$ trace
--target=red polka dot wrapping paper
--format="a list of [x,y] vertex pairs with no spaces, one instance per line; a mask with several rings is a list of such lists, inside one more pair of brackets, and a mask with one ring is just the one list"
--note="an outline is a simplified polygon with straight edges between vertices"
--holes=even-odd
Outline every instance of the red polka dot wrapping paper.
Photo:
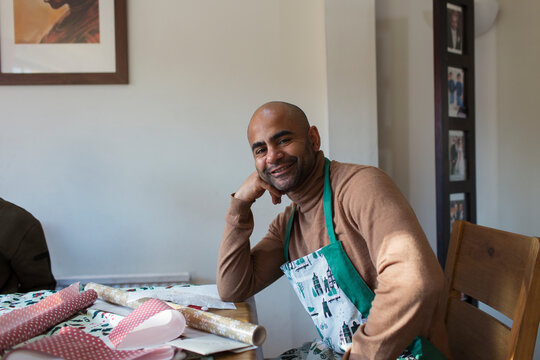
[[70,327],[65,327],[60,330],[58,334],[44,338],[39,341],[28,344],[8,354],[5,360],[13,359],[17,353],[21,354],[23,352],[31,356],[32,351],[48,354],[68,360],[131,360],[135,359],[156,360],[172,359],[174,355],[174,350],[171,346],[150,349],[130,350],[115,350],[108,347],[102,340],[79,329]]
[[94,291],[89,291],[79,292],[79,284],[77,283],[67,288],[47,297],[37,303],[24,308],[14,310],[0,317],[0,353],[13,346],[40,334],[49,328],[67,319],[79,311],[86,308],[95,302],[98,294]]
[[[124,350],[119,350],[111,348],[101,339],[74,327],[64,327],[56,334],[25,345],[13,350],[7,354],[5,360],[16,358],[20,356],[31,356],[34,352],[42,353],[69,360],[96,360],[100,359],[123,360],[133,359],[160,360],[172,359],[176,350],[170,346],[163,346],[144,349]],[[144,333],[144,337],[153,338],[153,345],[160,345],[181,335],[185,327],[185,320],[181,314],[173,309],[162,301],[155,299],[150,299],[133,311],[116,326],[108,337],[111,344],[116,347],[120,345],[134,333],[140,330],[146,321],[165,311],[170,311],[171,318],[176,321],[164,322],[159,325],[155,325]],[[38,318],[43,312],[42,306],[38,309],[31,309],[23,314],[19,314],[10,321],[14,326],[28,323],[19,319],[33,320],[32,316],[38,315]],[[55,303],[58,299],[45,302],[45,307]],[[144,348],[147,344],[141,343],[137,348]],[[70,296],[75,295],[70,292]]]

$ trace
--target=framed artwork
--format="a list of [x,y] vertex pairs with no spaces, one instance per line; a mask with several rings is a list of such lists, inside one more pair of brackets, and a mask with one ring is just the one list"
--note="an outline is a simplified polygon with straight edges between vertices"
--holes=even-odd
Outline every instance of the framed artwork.
[[49,84],[128,84],[126,0],[0,0],[0,85]]
[[451,3],[447,3],[447,51],[453,53],[462,54],[463,42],[463,8],[460,6]]
[[464,131],[458,130],[449,130],[449,177],[450,181],[461,181],[466,179],[466,159],[465,140],[465,136]]
[[454,67],[448,67],[448,116],[452,117],[467,118],[465,100],[465,77],[464,70],[460,68]]
[[465,193],[454,193],[450,195],[449,200],[450,230],[452,229],[453,225],[456,220],[467,220],[467,216],[466,212],[467,206]]
[[[474,22],[474,0],[433,0],[434,57],[435,107],[435,147],[436,169],[437,227],[437,255],[441,266],[445,266],[453,221],[463,215],[467,221],[476,222],[476,184],[475,153],[475,99]],[[463,213],[456,210],[461,206],[465,209]]]

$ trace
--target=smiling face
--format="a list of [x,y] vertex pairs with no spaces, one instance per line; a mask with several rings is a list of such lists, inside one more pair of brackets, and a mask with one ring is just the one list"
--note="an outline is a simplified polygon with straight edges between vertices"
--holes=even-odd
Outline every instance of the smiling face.
[[315,164],[316,154],[320,146],[320,137],[315,126],[310,127],[304,113],[294,105],[277,102],[272,102],[262,106],[256,111],[251,120],[248,129],[248,138],[255,161],[255,167],[262,180],[284,193],[294,190],[306,179]]

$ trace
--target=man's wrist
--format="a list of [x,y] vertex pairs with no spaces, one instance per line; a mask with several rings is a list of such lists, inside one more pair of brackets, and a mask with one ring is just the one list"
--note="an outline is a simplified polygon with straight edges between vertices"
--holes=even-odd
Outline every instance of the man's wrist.
[[233,192],[230,199],[230,205],[226,215],[226,222],[232,225],[237,225],[241,223],[244,224],[250,221],[251,216],[251,210],[252,202],[250,202],[235,198]]
[[237,193],[233,193],[231,194],[232,202],[236,202],[247,205],[250,207],[255,201],[256,200],[248,200],[241,197],[236,196]]
[[236,199],[247,202],[249,202],[251,205],[255,200],[256,199],[252,199],[245,195],[240,192],[236,192],[231,195]]

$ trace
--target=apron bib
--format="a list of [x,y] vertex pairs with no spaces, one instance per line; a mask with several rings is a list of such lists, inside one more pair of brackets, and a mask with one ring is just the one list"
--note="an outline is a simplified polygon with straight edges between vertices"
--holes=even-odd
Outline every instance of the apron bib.
[[[332,195],[329,178],[330,161],[325,159],[324,178],[323,204],[326,228],[329,236],[330,244],[312,253],[293,261],[289,261],[289,242],[296,208],[295,204],[287,224],[284,247],[284,253],[286,262],[281,268],[304,307],[314,322],[323,343],[337,355],[343,355],[352,345],[352,336],[359,327],[367,321],[374,293],[365,283],[354,267],[346,254],[341,242],[336,239],[332,218]],[[418,336],[399,359],[445,359],[425,338]]]

